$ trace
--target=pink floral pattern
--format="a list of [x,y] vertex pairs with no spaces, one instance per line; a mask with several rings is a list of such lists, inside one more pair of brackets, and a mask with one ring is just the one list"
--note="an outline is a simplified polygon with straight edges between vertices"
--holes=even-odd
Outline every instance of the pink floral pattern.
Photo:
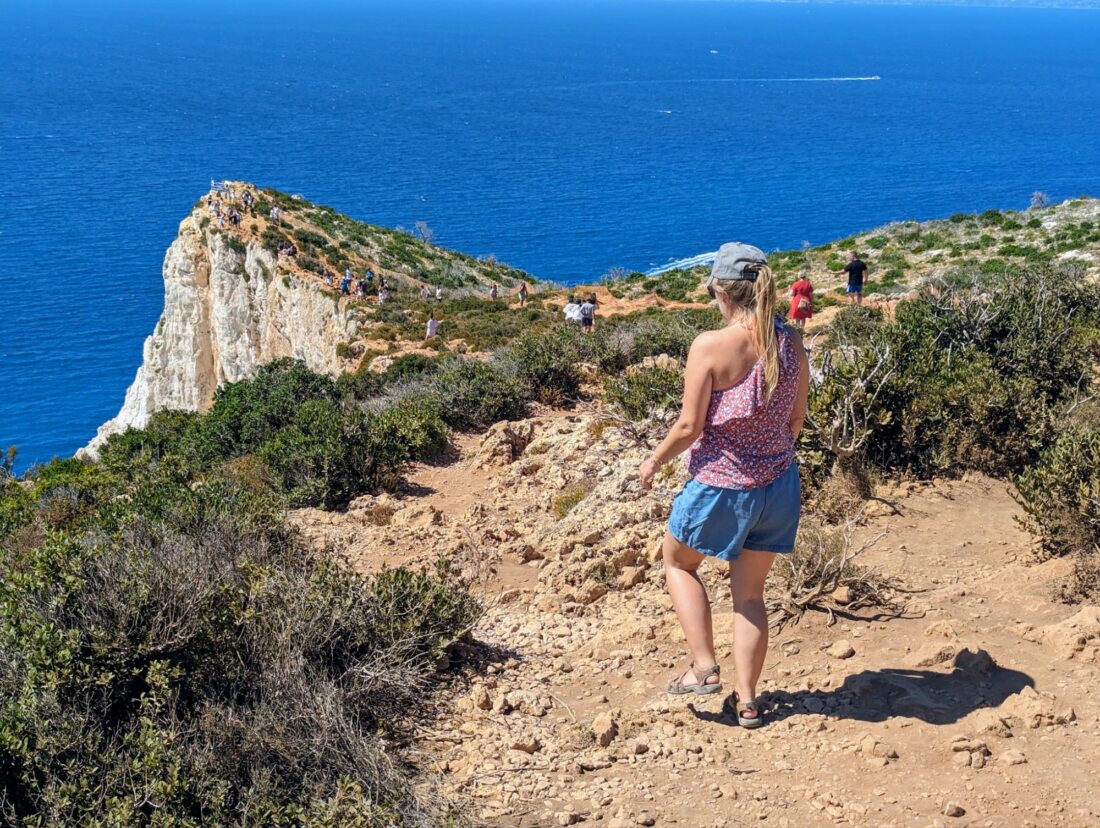
[[794,444],[790,424],[799,378],[799,361],[795,343],[789,332],[776,320],[780,360],[780,374],[778,384],[769,401],[765,396],[764,361],[759,360],[744,379],[736,385],[712,394],[704,430],[690,450],[689,473],[699,482],[720,488],[746,490],[764,487],[776,480],[786,471],[794,457]]

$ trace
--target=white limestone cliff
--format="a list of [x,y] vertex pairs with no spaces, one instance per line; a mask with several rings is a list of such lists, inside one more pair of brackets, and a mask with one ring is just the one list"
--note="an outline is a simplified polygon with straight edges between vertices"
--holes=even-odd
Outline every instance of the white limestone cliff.
[[200,226],[200,214],[194,213],[181,223],[178,237],[168,249],[163,266],[165,289],[164,309],[153,334],[145,340],[142,363],[117,416],[103,425],[82,453],[92,456],[107,437],[131,427],[144,427],[154,412],[166,409],[201,411],[208,409],[218,385],[252,377],[261,365],[281,356],[299,359],[314,371],[335,374],[341,369],[336,346],[351,339],[357,325],[343,312],[336,297],[312,283],[279,273],[274,255],[256,243],[246,245],[243,254],[226,243],[226,235]]

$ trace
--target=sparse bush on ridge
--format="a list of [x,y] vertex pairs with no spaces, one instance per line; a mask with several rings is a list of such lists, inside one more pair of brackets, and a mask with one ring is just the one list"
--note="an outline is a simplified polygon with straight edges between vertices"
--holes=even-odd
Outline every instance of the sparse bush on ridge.
[[638,421],[654,417],[665,419],[678,414],[683,394],[683,375],[681,371],[670,368],[656,366],[643,368],[609,379],[604,385],[603,400],[620,411],[628,418]]
[[1056,555],[1071,554],[1074,559],[1073,575],[1063,591],[1063,597],[1072,600],[1100,600],[1100,428],[1072,429],[1060,435],[1055,443],[1044,451],[1038,462],[1016,478],[1016,499],[1026,512],[1025,525],[1040,538],[1046,553]]
[[[328,555],[317,556],[283,528],[279,500],[226,477],[191,483],[175,474],[177,465],[164,456],[132,480],[120,474],[125,468],[59,460],[0,491],[0,514],[18,492],[43,492],[21,531],[0,533],[0,822],[13,825],[299,825],[430,826],[447,820],[446,808],[425,798],[396,751],[418,713],[420,694],[436,678],[435,665],[443,648],[469,628],[479,611],[463,586],[445,567],[428,574],[391,569],[365,581]],[[62,493],[86,504],[80,511],[55,514],[50,496]]]

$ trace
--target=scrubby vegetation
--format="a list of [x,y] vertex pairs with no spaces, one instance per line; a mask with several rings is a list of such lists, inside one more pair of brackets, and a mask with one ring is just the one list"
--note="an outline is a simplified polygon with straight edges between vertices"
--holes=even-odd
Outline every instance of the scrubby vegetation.
[[[205,825],[428,826],[459,818],[417,781],[397,749],[421,709],[420,694],[440,679],[436,669],[442,651],[469,628],[479,611],[464,587],[445,567],[424,573],[390,569],[364,581],[331,556],[309,551],[282,524],[283,500],[242,462],[208,466],[201,476],[190,475],[178,436],[194,430],[194,417],[163,416],[143,441],[131,432],[100,464],[59,460],[16,481],[6,471],[0,485],[0,789],[0,821],[12,825]],[[255,440],[278,425],[273,417],[253,416],[228,439]],[[240,409],[260,415],[255,404]]]

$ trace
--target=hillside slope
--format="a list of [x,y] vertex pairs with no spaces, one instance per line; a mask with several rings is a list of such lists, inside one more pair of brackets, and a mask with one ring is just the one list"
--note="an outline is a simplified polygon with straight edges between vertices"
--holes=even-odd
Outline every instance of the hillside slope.
[[[92,453],[110,434],[145,425],[153,412],[165,409],[206,410],[218,385],[251,377],[260,365],[279,357],[293,357],[326,374],[387,365],[395,354],[449,350],[462,352],[491,350],[527,330],[552,323],[570,291],[594,292],[600,297],[600,316],[631,313],[648,308],[703,306],[708,300],[700,285],[707,268],[672,271],[655,278],[636,273],[565,290],[492,260],[480,260],[433,245],[408,233],[366,224],[300,198],[235,181],[233,202],[222,192],[207,193],[183,222],[164,259],[165,306],[155,331],[144,343],[143,360],[118,415],[103,425],[86,450]],[[802,273],[809,274],[818,290],[820,311],[841,300],[840,268],[847,250],[856,250],[870,266],[867,299],[884,301],[900,295],[926,279],[954,267],[976,267],[987,273],[1046,263],[1073,263],[1094,277],[1100,273],[1100,200],[1082,198],[1026,213],[992,211],[929,222],[899,222],[818,247],[768,254],[782,289]],[[389,281],[390,293],[384,308],[378,304],[373,282],[366,295],[342,295],[339,284],[346,267],[360,278],[367,269]],[[424,325],[430,312],[443,321],[440,339],[425,343]],[[215,208],[234,206],[243,211],[239,226],[217,218]],[[537,295],[522,309],[514,294],[525,280]],[[491,285],[497,285],[501,299],[487,302]],[[425,284],[433,296],[426,302],[418,296]],[[254,201],[250,209],[241,201],[247,191]],[[280,246],[293,245],[293,255],[280,254]],[[443,290],[443,301],[433,299],[436,286]]]
[[[332,375],[356,367],[348,347],[381,311],[371,298],[340,294],[339,280],[349,266],[358,279],[369,269],[388,280],[395,302],[416,293],[422,285],[440,286],[450,295],[487,292],[492,284],[513,291],[523,279],[536,286],[534,277],[492,261],[482,261],[435,246],[399,231],[368,225],[295,197],[235,181],[236,201],[214,191],[203,197],[183,222],[164,259],[165,306],[153,334],[144,342],[142,363],[117,416],[102,426],[86,451],[93,452],[110,434],[145,425],[152,414],[163,409],[206,410],[218,385],[251,377],[260,365],[283,356],[302,360],[313,370]],[[215,208],[235,206],[243,212],[239,226],[216,218]],[[280,243],[296,247],[293,256],[279,253]],[[242,200],[246,191],[255,200],[250,210]],[[271,207],[280,209],[278,220],[272,218]]]

